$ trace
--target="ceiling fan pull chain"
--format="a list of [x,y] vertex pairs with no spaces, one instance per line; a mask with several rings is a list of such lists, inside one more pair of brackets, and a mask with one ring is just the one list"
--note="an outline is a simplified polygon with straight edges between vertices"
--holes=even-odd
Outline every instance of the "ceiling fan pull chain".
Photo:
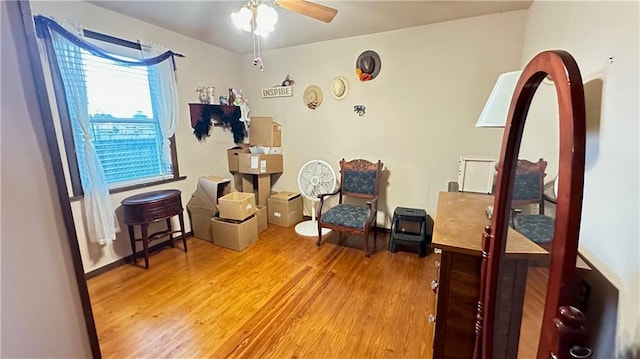
[[261,58],[260,51],[260,46],[259,37],[260,36],[255,33],[255,24],[253,21],[251,25],[252,30],[251,32],[253,44],[253,62],[254,66],[258,66],[258,67],[262,72],[264,70],[264,66]]

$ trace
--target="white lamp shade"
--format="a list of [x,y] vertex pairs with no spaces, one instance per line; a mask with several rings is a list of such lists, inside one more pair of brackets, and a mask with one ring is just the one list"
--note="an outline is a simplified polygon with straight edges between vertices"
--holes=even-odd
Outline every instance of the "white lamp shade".
[[253,16],[252,11],[246,7],[242,7],[239,11],[231,14],[231,18],[234,25],[238,28],[247,32],[251,32],[251,24]]
[[500,75],[497,80],[481,113],[476,123],[475,127],[504,127],[507,120],[508,112],[514,90],[520,75],[522,71],[515,71],[506,73]]
[[260,4],[257,8],[256,22],[256,26],[255,33],[261,36],[266,37],[270,32],[274,31],[276,24],[278,20],[278,15],[275,9],[264,4]]

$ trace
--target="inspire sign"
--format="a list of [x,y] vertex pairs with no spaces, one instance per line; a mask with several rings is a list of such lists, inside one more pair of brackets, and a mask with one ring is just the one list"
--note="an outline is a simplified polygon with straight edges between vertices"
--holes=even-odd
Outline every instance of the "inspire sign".
[[266,98],[287,97],[291,97],[292,95],[292,87],[290,86],[276,86],[278,87],[264,88],[262,90],[262,98]]

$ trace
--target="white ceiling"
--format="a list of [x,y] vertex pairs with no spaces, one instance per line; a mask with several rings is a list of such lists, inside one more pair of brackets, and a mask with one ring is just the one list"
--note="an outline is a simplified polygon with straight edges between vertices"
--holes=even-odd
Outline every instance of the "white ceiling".
[[[470,17],[515,10],[528,9],[532,1],[440,1],[425,0],[421,1],[315,1],[338,10],[337,17],[329,24],[277,7],[279,19],[274,32],[260,42],[262,50],[275,49],[322,41],[381,32]],[[252,40],[250,34],[235,28],[231,23],[230,14],[238,10],[245,1],[111,1],[88,1],[95,5],[159,26],[240,54],[252,52]]]

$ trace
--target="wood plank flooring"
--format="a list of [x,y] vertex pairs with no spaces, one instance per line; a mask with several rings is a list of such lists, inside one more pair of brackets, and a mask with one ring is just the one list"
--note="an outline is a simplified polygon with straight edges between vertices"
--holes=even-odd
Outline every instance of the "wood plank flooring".
[[386,250],[386,236],[379,234],[376,249],[369,259],[364,256],[361,237],[344,235],[345,241],[339,244],[339,234],[332,234],[322,246],[317,247],[313,238],[298,236],[293,229],[270,225],[255,245],[241,252],[225,249],[196,238],[189,238],[189,253],[168,247],[150,257],[150,270],[127,264],[91,279],[88,283],[103,358],[388,358],[432,358],[432,342],[433,324],[428,322],[429,308],[434,308],[435,295],[429,287],[430,281],[436,277],[433,254],[419,259],[417,251],[390,253]]

